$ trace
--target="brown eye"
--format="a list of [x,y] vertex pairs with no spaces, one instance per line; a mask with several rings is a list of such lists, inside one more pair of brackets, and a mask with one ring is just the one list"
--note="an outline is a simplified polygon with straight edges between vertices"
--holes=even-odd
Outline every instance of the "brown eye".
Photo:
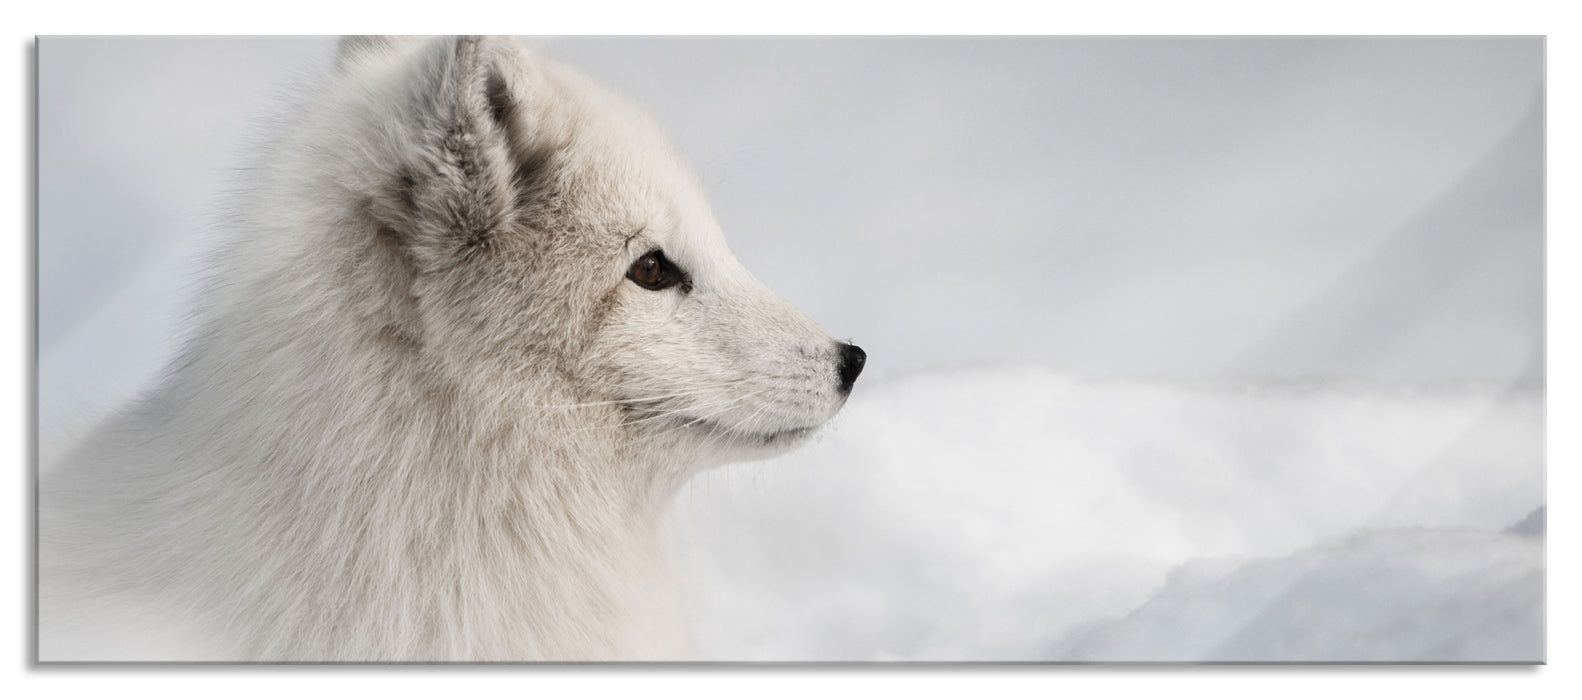
[[642,287],[652,290],[662,290],[681,283],[683,291],[690,291],[690,284],[686,276],[658,250],[653,250],[638,259],[628,271],[627,277]]

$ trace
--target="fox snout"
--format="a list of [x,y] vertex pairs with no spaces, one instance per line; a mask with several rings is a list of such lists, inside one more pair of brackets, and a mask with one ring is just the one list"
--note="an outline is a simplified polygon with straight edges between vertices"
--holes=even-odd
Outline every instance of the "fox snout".
[[848,343],[840,343],[841,363],[839,372],[841,383],[839,388],[842,393],[850,393],[855,381],[862,371],[866,360],[866,353],[858,346]]

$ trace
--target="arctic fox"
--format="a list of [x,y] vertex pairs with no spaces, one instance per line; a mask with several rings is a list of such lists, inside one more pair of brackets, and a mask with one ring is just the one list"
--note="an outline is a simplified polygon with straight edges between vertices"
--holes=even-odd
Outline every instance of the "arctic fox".
[[842,407],[866,359],[862,350],[832,337],[761,284],[730,253],[697,183],[656,127],[626,102],[564,66],[500,38],[374,39],[342,40],[332,74],[313,90],[243,199],[236,238],[217,253],[193,337],[149,395],[99,428],[44,476],[40,498],[40,658],[303,661],[670,659],[685,654],[683,623],[665,573],[664,512],[678,486],[703,467],[775,454],[801,442]]

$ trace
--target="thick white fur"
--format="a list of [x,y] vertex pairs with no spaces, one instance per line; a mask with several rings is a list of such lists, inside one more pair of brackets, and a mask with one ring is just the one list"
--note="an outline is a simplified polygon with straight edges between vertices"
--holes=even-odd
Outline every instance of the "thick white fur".
[[[841,405],[838,343],[753,278],[731,254],[699,188],[660,133],[631,106],[570,70],[505,39],[445,39],[344,41],[333,74],[307,96],[242,199],[236,237],[219,251],[191,341],[153,392],[97,430],[44,476],[41,497],[40,659],[457,660],[678,659],[684,652],[661,522],[675,488],[701,467],[784,450],[835,414]],[[656,247],[690,275],[690,289],[647,290],[624,277],[635,259]]]

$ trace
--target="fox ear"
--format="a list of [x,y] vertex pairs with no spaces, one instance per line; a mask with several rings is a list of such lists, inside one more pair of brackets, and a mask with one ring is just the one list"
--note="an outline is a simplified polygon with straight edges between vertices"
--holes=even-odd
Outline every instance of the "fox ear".
[[[415,53],[398,101],[411,126],[454,139],[485,139],[505,135],[513,146],[525,141],[525,134],[519,134],[523,113],[518,109],[527,99],[523,85],[528,63],[526,53],[510,38],[469,36],[432,41]],[[343,41],[342,47],[352,57],[394,46],[389,40],[378,37],[354,37]]]
[[391,37],[371,35],[342,36],[338,41],[334,60],[334,64],[337,69],[345,70],[352,64],[371,54],[390,51],[392,44]]
[[457,106],[456,119],[470,121],[469,128],[505,136],[510,146],[522,145],[525,140],[521,120],[526,116],[518,109],[526,99],[521,90],[522,72],[526,57],[520,46],[512,39],[501,37],[461,37],[456,40],[455,51],[456,92]]
[[[540,187],[549,162],[548,151],[534,147],[526,84],[529,67],[524,51],[512,40],[504,38],[463,37],[432,41],[412,55],[389,118],[403,126],[401,139],[412,146],[392,155],[393,166],[370,209],[385,233],[406,244],[421,267],[447,266],[459,255],[470,255],[519,223],[522,206]],[[342,43],[343,51],[356,52],[378,46],[359,39]]]

